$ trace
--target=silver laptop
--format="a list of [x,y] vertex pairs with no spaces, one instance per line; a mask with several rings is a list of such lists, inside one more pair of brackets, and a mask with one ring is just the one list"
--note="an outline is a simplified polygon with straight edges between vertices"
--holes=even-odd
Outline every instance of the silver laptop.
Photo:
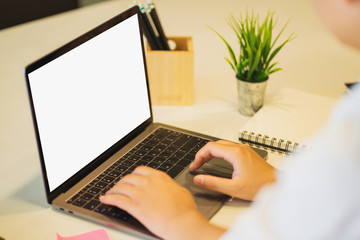
[[[57,209],[78,216],[96,221],[145,238],[157,238],[134,218],[121,209],[99,203],[98,196],[103,194],[125,175],[131,173],[137,166],[146,165],[166,172],[178,182],[188,188],[193,194],[199,209],[209,219],[218,211],[228,196],[199,188],[192,181],[194,175],[200,172],[231,178],[232,167],[219,159],[214,159],[196,172],[189,172],[188,166],[199,149],[209,141],[218,140],[216,138],[158,123],[153,123],[141,26],[141,16],[138,7],[133,7],[26,67],[25,72],[42,170],[48,202]],[[266,151],[257,150],[265,159]]]

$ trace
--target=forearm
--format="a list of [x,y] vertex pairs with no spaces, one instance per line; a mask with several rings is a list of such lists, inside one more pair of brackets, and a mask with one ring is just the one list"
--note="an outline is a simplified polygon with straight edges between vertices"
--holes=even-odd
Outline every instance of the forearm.
[[188,240],[195,239],[193,240],[204,239],[219,239],[226,230],[226,229],[213,225],[202,215],[198,212],[191,212],[189,213],[185,213],[170,224],[168,230],[164,234],[163,238],[171,240],[182,240],[186,239]]

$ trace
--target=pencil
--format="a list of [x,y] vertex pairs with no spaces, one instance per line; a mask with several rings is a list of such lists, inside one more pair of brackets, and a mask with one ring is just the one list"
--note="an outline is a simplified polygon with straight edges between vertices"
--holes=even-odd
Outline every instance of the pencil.
[[166,50],[170,50],[167,40],[159,18],[156,10],[155,5],[152,0],[149,0],[147,1],[148,5],[148,10],[159,35],[159,39],[161,44],[163,45],[163,49]]
[[162,47],[160,42],[158,38],[157,38],[146,14],[144,6],[140,3],[139,2],[139,7],[141,11],[143,30],[149,44],[152,50],[162,50]]

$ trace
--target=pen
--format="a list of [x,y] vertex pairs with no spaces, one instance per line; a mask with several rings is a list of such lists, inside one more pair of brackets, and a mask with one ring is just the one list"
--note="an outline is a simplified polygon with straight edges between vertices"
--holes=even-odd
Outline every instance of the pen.
[[152,20],[156,28],[159,35],[159,39],[161,44],[163,45],[163,49],[166,50],[170,50],[166,37],[156,10],[155,7],[155,5],[152,0],[147,0],[147,8],[151,17]]
[[162,47],[158,38],[157,38],[146,14],[145,9],[142,3],[139,2],[138,4],[141,12],[144,33],[152,50],[161,50],[162,48]]

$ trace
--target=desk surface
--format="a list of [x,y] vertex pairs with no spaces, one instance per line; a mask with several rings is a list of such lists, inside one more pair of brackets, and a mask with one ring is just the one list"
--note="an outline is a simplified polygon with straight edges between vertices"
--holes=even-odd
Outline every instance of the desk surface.
[[[299,37],[288,44],[277,58],[284,70],[272,75],[269,82],[265,100],[276,92],[282,85],[326,96],[339,97],[345,92],[344,82],[356,81],[359,76],[360,59],[356,52],[341,45],[321,25],[309,1],[292,0],[288,1],[272,0],[265,3],[260,0],[252,0],[194,1],[190,0],[174,1],[157,0],[158,11],[167,35],[192,36],[194,41],[195,73],[194,79],[195,95],[195,103],[191,106],[153,106],[155,120],[231,140],[236,141],[237,131],[249,118],[241,116],[237,111],[236,83],[234,75],[223,58],[227,55],[226,48],[216,35],[206,27],[207,23],[229,38],[233,36],[224,18],[231,12],[235,14],[247,8],[254,8],[263,16],[267,10],[276,10],[276,15],[279,19],[279,26],[290,19],[285,35],[293,32]],[[29,63],[90,29],[127,8],[129,1],[109,1],[0,31],[0,109],[1,113],[0,124],[0,176],[1,180],[0,203],[0,236],[9,239],[55,239],[56,232],[66,236],[105,227],[97,224],[60,213],[54,210],[46,203],[27,96],[23,74],[24,67]],[[245,202],[237,200],[227,203],[211,221],[217,224],[229,226],[237,213],[249,205]],[[106,227],[111,239],[133,239],[134,237]]]

